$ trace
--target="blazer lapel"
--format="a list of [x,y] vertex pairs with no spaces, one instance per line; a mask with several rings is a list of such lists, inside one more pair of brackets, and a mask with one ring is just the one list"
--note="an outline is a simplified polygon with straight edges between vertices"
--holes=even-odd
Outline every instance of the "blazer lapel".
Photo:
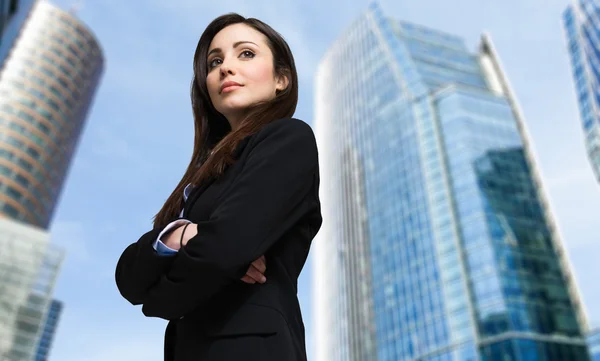
[[[210,177],[204,180],[199,186],[194,187],[185,203],[184,207],[183,218],[187,217],[190,211],[197,200],[207,189],[210,186],[214,183],[216,179],[214,177]],[[232,155],[234,159],[238,160],[246,146],[249,142],[252,136],[248,136],[240,141],[238,145]]]
[[193,206],[196,201],[213,182],[214,184],[214,177],[210,177],[202,182],[200,185],[193,188],[184,206],[183,218],[187,218],[190,210]]

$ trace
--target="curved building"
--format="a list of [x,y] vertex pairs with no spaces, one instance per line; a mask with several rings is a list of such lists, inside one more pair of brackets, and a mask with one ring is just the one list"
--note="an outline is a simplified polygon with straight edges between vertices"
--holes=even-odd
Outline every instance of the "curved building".
[[0,72],[0,215],[42,228],[48,228],[89,109],[104,68],[104,60],[100,46],[91,31],[74,16],[45,1],[40,0],[34,6],[23,26]]
[[316,77],[315,130],[320,150],[323,226],[313,245],[314,254],[315,336],[317,361],[499,361],[512,360],[589,361],[585,337],[586,317],[557,228],[545,197],[523,116],[489,36],[483,35],[478,51],[470,51],[459,36],[391,18],[374,2],[329,49],[319,65]]

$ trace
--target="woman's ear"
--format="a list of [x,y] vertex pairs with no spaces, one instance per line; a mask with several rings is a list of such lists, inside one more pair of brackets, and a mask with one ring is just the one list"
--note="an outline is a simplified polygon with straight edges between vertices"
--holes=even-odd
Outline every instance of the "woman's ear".
[[276,92],[278,93],[286,89],[289,84],[289,81],[287,75],[280,75],[282,76],[277,76],[276,83]]

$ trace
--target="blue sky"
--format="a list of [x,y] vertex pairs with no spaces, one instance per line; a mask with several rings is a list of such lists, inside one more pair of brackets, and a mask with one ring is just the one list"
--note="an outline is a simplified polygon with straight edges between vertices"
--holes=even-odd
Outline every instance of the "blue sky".
[[[57,287],[56,296],[66,303],[51,358],[65,361],[95,360],[162,361],[164,321],[147,318],[121,298],[114,283],[114,268],[121,251],[151,227],[151,219],[182,175],[192,150],[193,128],[189,97],[192,58],[198,38],[208,22],[218,15],[231,11],[258,18],[270,24],[286,37],[296,57],[300,79],[300,101],[296,117],[312,123],[313,75],[320,57],[328,47],[367,6],[367,1],[261,0],[249,2],[226,0],[211,3],[194,0],[144,0],[144,7],[136,7],[137,2],[107,0],[86,2],[78,14],[96,34],[106,54],[106,70],[62,195],[51,230],[53,241],[67,249],[68,253]],[[600,305],[600,289],[593,272],[600,250],[600,228],[592,222],[600,213],[600,186],[595,182],[585,154],[560,17],[568,0],[505,0],[501,1],[457,0],[450,2],[435,0],[407,1],[382,0],[381,4],[389,16],[430,26],[463,36],[471,48],[475,47],[482,31],[490,32],[525,114],[552,208],[557,219],[592,323],[600,325],[600,307],[593,309],[591,305]],[[313,353],[311,310],[311,258],[300,279],[300,297],[306,321],[309,354]],[[57,5],[67,9],[74,1],[58,0]]]

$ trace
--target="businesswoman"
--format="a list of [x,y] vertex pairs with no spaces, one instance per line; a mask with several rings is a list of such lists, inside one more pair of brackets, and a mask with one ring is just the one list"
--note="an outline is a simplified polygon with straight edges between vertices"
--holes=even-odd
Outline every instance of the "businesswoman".
[[165,337],[165,361],[306,360],[304,327],[297,297],[297,279],[305,263],[311,242],[322,223],[318,194],[319,180],[317,148],[313,132],[307,124],[292,117],[297,104],[298,82],[293,57],[286,42],[277,32],[259,20],[228,13],[211,22],[200,38],[194,57],[194,76],[191,88],[191,97],[195,123],[195,145],[190,163],[182,179],[156,216],[153,229],[125,249],[116,267],[116,281],[121,295],[134,305],[141,305],[144,315],[169,320]]

